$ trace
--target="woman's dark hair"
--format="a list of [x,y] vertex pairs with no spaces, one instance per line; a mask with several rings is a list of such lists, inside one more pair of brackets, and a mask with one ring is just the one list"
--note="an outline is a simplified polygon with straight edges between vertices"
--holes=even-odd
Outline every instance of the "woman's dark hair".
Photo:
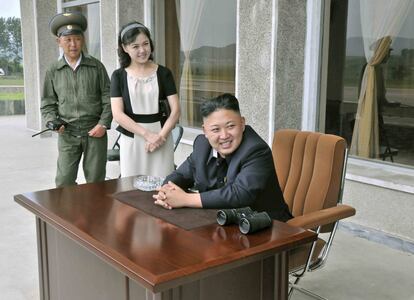
[[123,49],[122,45],[126,46],[130,44],[135,41],[137,36],[142,33],[146,35],[149,40],[151,50],[151,54],[149,58],[151,60],[153,60],[153,56],[154,46],[153,42],[151,38],[150,32],[146,26],[139,22],[133,21],[123,26],[120,31],[118,35],[118,52],[119,62],[121,67],[125,68],[129,66],[131,62],[131,58]]
[[203,118],[207,117],[212,113],[220,109],[231,110],[240,114],[239,103],[236,97],[231,94],[227,93],[220,95],[217,97],[210,100],[208,100],[202,103],[200,107],[200,111]]

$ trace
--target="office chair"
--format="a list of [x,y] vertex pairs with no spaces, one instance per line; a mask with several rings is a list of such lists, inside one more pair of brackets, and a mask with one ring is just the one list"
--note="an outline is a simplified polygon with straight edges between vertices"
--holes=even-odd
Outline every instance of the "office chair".
[[[119,141],[121,134],[119,133],[113,145],[110,150],[109,148],[107,151],[107,161],[119,161],[120,159],[120,146]],[[179,144],[183,134],[183,128],[181,125],[177,124],[176,125],[171,132],[173,140],[173,150],[175,151]]]
[[181,125],[177,124],[176,125],[171,132],[173,140],[173,145],[174,153],[179,144],[183,134],[183,127]]
[[[273,157],[278,178],[285,200],[293,216],[287,223],[291,225],[315,231],[318,235],[318,240],[310,244],[295,249],[289,252],[289,266],[290,282],[289,299],[295,289],[317,299],[326,299],[298,285],[301,278],[307,273],[322,267],[326,262],[338,224],[339,220],[355,215],[355,209],[350,206],[341,204],[347,156],[346,141],[341,137],[333,135],[314,132],[309,132],[286,129],[275,132],[272,148]],[[327,238],[321,236],[320,233],[327,233]]]
[[120,159],[120,155],[119,150],[120,148],[119,141],[121,134],[122,133],[119,133],[112,147],[112,148],[107,150],[107,161],[119,161]]

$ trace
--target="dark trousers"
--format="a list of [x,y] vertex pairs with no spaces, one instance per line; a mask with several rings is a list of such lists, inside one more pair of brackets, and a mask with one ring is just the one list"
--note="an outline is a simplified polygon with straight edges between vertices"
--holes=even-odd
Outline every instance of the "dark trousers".
[[93,182],[104,181],[106,173],[107,149],[107,134],[100,138],[90,137],[88,136],[76,137],[67,133],[59,134],[58,141],[58,150],[59,152],[57,164],[57,172],[55,182],[57,187],[77,184],[76,180],[80,161],[83,154],[83,169],[86,181],[89,182]]

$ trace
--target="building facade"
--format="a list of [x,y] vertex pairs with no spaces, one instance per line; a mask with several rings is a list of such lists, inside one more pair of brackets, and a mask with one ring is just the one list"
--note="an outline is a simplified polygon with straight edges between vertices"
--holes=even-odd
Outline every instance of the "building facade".
[[[375,0],[358,1],[320,0],[227,0],[223,1],[181,0],[20,0],[21,6],[27,127],[37,131],[43,127],[39,108],[44,75],[49,64],[60,55],[55,39],[49,31],[48,22],[55,13],[74,10],[82,11],[88,19],[87,43],[89,53],[100,59],[105,64],[109,75],[118,67],[117,54],[117,34],[122,25],[133,20],[141,21],[150,28],[155,44],[155,61],[172,69],[178,87],[182,110],[181,124],[185,127],[185,133],[176,155],[178,164],[190,153],[195,136],[201,133],[201,121],[198,111],[199,102],[224,92],[234,93],[240,101],[242,112],[248,124],[252,125],[267,142],[271,145],[274,131],[281,128],[291,128],[332,133],[345,136],[350,146],[343,202],[354,206],[357,212],[356,216],[341,223],[342,227],[354,233],[414,253],[414,168],[414,36],[412,32],[414,9],[410,0],[399,0],[396,7],[384,0],[383,9],[372,9]],[[382,107],[374,103],[383,103],[376,99],[370,109],[362,107],[364,103],[372,103],[364,95],[370,94],[366,83],[372,78],[378,87],[380,75],[388,103]],[[364,115],[369,110],[373,122],[367,124],[369,132],[378,132],[368,144],[359,145],[355,141],[364,139]],[[374,31],[377,19],[388,25]],[[384,37],[391,37],[392,52],[386,43]],[[363,146],[374,149],[368,154],[362,153]],[[378,95],[381,91],[377,88],[371,93]],[[391,53],[390,58],[385,62],[386,53]]]

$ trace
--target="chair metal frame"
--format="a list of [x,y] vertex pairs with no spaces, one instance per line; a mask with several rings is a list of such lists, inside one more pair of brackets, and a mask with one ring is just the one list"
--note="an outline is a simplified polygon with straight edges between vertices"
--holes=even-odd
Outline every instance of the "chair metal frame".
[[[330,251],[332,246],[332,243],[338,227],[339,219],[333,223],[333,228],[329,235],[328,239],[325,245],[320,257],[316,261],[312,263],[312,259],[315,249],[317,241],[314,241],[312,244],[304,267],[290,272],[290,275],[296,279],[292,283],[289,279],[289,288],[288,299],[291,299],[294,289],[316,299],[323,300],[327,300],[327,299],[309,290],[298,285],[300,280],[304,277],[307,272],[311,272],[321,268],[325,265]],[[342,172],[337,204],[341,204],[342,201],[345,179],[347,162],[348,158],[348,148],[345,148],[344,159],[342,167]],[[318,226],[314,231],[319,236],[322,226]]]
[[[119,150],[120,148],[119,141],[121,134],[122,133],[119,133],[111,149],[108,149],[107,157],[107,161],[119,161]],[[116,158],[113,158],[114,157]]]
[[178,146],[183,135],[184,130],[182,126],[180,124],[176,124],[176,125],[171,132],[173,140],[173,147],[174,153]]

